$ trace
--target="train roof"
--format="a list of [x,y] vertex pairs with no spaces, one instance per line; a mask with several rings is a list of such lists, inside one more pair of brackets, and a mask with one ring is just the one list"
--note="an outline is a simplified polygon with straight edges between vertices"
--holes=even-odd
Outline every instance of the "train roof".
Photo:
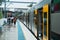
[[32,10],[30,11],[34,11],[36,9],[43,7],[43,5],[48,4],[52,3],[51,2],[51,0],[43,0],[43,1],[32,7],[29,11]]

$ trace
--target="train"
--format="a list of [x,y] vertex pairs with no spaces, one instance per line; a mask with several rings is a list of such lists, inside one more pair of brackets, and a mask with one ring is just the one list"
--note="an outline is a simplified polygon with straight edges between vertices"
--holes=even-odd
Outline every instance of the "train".
[[[60,27],[59,27],[60,25],[59,24],[60,24],[60,21],[59,21],[60,19],[59,19],[60,16],[59,16],[60,14],[59,14],[60,13],[59,11],[60,9],[56,6],[57,5],[57,3],[54,4],[53,2],[53,0],[50,0],[48,1],[48,0],[45,0],[32,7],[31,9],[30,9],[27,12],[20,16],[20,20],[21,20],[21,22],[31,31],[32,34],[37,38],[37,40],[59,40],[59,37],[60,37],[60,31],[59,30]],[[54,6],[55,5],[55,6]],[[57,7],[57,8],[56,7]],[[56,8],[56,9],[55,8]]]

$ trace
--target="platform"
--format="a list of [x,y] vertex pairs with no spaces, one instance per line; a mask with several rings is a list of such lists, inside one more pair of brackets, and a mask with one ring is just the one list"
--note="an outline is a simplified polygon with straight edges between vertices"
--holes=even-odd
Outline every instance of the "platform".
[[2,27],[2,31],[3,31],[1,35],[0,33],[0,40],[37,40],[33,35],[25,26],[25,25],[18,20],[17,21],[15,27],[13,24],[9,26],[10,25],[5,25]]

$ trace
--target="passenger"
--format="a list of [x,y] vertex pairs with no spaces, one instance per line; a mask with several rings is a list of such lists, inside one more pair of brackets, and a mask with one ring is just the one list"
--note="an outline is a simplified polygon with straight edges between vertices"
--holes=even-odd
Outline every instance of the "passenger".
[[11,23],[13,23],[13,21],[14,17],[12,15],[11,19]]
[[7,21],[9,26],[10,26],[11,20],[11,13],[9,11],[7,14]]
[[13,20],[14,26],[15,26],[17,18],[15,16]]
[[10,17],[7,18],[8,25],[10,25]]

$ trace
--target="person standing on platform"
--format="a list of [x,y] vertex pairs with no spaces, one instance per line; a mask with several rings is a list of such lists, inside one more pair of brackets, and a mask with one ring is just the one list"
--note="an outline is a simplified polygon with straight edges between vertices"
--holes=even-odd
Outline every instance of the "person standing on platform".
[[14,25],[15,28],[17,17],[14,17],[13,21]]

